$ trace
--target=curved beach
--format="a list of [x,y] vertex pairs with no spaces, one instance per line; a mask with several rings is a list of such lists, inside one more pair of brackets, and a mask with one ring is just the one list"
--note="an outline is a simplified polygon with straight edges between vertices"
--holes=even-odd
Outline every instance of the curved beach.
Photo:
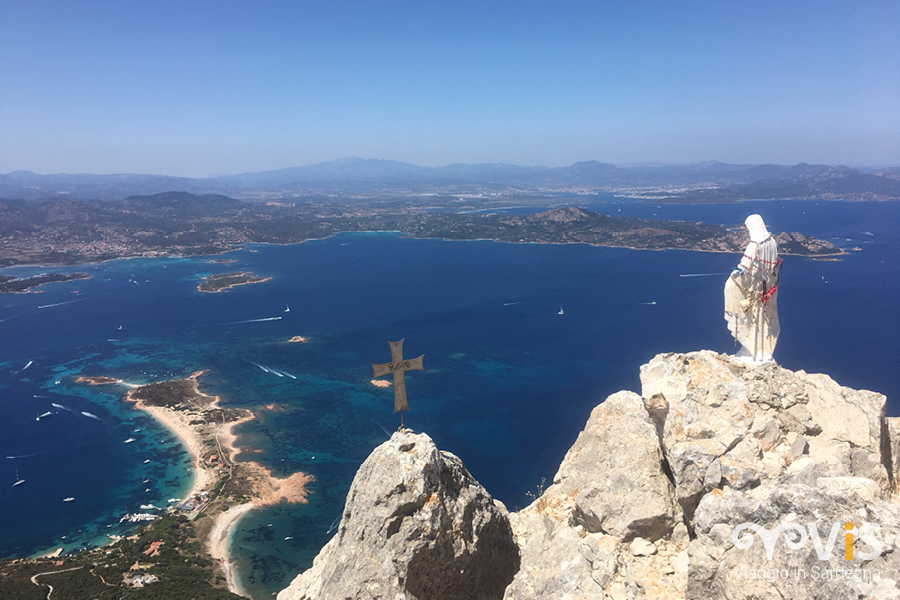
[[252,411],[245,409],[223,409],[219,404],[221,398],[204,395],[199,389],[199,378],[205,371],[197,371],[187,378],[136,387],[128,392],[126,398],[138,408],[147,412],[178,436],[193,457],[194,479],[189,495],[178,509],[188,513],[205,513],[212,517],[210,525],[196,523],[198,537],[224,573],[229,591],[242,595],[228,551],[230,536],[241,517],[254,508],[282,503],[307,503],[307,485],[313,477],[300,471],[285,478],[275,477],[268,468],[255,461],[235,462],[240,451],[236,446],[237,435],[233,428],[256,418]]
[[241,595],[246,595],[238,584],[232,561],[229,555],[229,544],[232,532],[237,524],[244,515],[256,506],[252,503],[245,503],[229,509],[219,514],[216,518],[208,540],[208,551],[212,558],[219,563],[225,575],[228,589],[233,593]]

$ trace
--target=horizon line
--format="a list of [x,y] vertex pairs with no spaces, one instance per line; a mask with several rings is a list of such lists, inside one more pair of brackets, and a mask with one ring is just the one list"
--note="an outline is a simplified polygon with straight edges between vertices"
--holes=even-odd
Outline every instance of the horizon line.
[[456,166],[502,166],[545,170],[569,168],[578,164],[591,163],[611,166],[618,169],[689,167],[696,167],[704,165],[719,165],[739,167],[748,167],[771,166],[790,167],[803,165],[872,170],[900,168],[900,163],[892,164],[852,164],[838,163],[834,164],[810,162],[783,163],[773,162],[749,163],[730,163],[713,159],[695,162],[677,163],[651,161],[641,162],[613,163],[592,159],[577,161],[564,166],[531,165],[500,162],[479,162],[473,163],[455,162],[434,166],[428,166],[394,159],[374,158],[366,158],[355,156],[347,156],[342,158],[268,169],[196,176],[172,175],[161,173],[126,171],[114,172],[59,172],[41,173],[27,169],[15,169],[0,175],[5,176],[23,173],[41,176],[122,176],[129,175],[167,177],[178,179],[213,179],[265,173],[348,162],[352,161],[392,163],[424,169],[438,169]]

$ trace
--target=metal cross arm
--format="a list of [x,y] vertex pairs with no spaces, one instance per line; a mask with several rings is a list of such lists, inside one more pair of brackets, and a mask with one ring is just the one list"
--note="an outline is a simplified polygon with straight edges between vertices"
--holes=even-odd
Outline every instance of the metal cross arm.
[[424,355],[411,359],[403,359],[403,339],[396,342],[389,342],[391,348],[392,362],[381,364],[372,363],[374,379],[389,374],[393,374],[395,399],[394,412],[409,410],[405,382],[405,372],[409,370],[424,370],[423,361]]

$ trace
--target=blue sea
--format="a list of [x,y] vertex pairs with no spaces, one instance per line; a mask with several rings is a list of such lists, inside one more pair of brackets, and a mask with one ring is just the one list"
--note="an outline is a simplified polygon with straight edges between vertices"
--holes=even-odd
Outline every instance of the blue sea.
[[[395,233],[345,234],[291,246],[250,246],[222,256],[232,264],[214,263],[208,258],[118,260],[73,268],[15,267],[0,270],[3,275],[87,271],[92,279],[45,286],[32,293],[0,297],[0,557],[29,556],[59,548],[72,552],[128,531],[119,518],[145,504],[163,505],[184,495],[191,482],[190,457],[171,433],[124,402],[124,386],[91,387],[74,383],[77,376],[107,375],[138,385],[184,376],[203,368],[202,390],[222,396],[225,405],[252,408],[260,418],[239,429],[243,458],[261,461],[281,475],[300,470],[314,475],[309,505],[282,506],[250,513],[235,531],[233,544],[240,581],[255,598],[269,598],[309,564],[332,534],[353,475],[365,457],[400,425],[393,411],[393,390],[371,386],[372,362],[389,362],[389,340],[405,339],[405,356],[425,355],[425,371],[407,374],[410,406],[405,425],[431,435],[440,447],[459,455],[475,477],[512,510],[524,506],[545,477],[549,481],[595,405],[621,388],[640,391],[639,367],[658,353],[699,350],[736,351],[721,314],[723,282],[738,256],[680,251],[641,251],[584,246],[414,240]],[[643,204],[603,197],[584,197],[579,204],[605,213],[734,224],[756,211],[772,229],[796,231],[830,240],[852,252],[837,262],[785,257],[779,303],[782,331],[775,357],[786,368],[828,373],[841,384],[886,393],[889,415],[900,415],[900,203],[774,201],[698,206]],[[208,274],[248,270],[273,280],[216,294],[198,293],[197,282]],[[267,374],[253,362],[289,372],[297,379]],[[307,336],[308,343],[285,343],[294,335]]]

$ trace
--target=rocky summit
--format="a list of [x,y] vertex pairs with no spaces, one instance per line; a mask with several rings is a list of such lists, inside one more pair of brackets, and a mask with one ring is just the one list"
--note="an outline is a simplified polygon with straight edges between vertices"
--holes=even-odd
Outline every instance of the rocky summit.
[[440,452],[428,436],[403,430],[374,450],[358,471],[351,486],[337,533],[317,556],[311,569],[300,575],[277,596],[278,600],[335,599],[405,599],[434,600],[448,598],[499,599],[519,568],[519,552],[511,531],[506,508],[492,498],[468,472],[459,458],[447,452]]
[[511,515],[473,479],[455,456],[437,450],[427,435],[400,432],[374,451],[358,472],[349,494],[340,528],[309,569],[278,595],[279,600],[347,598],[434,599],[720,599],[900,599],[900,418],[885,418],[885,396],[842,387],[826,375],[789,371],[775,364],[752,366],[708,350],[686,354],[661,354],[641,368],[642,393],[618,392],[595,408],[550,485],[529,507]]

